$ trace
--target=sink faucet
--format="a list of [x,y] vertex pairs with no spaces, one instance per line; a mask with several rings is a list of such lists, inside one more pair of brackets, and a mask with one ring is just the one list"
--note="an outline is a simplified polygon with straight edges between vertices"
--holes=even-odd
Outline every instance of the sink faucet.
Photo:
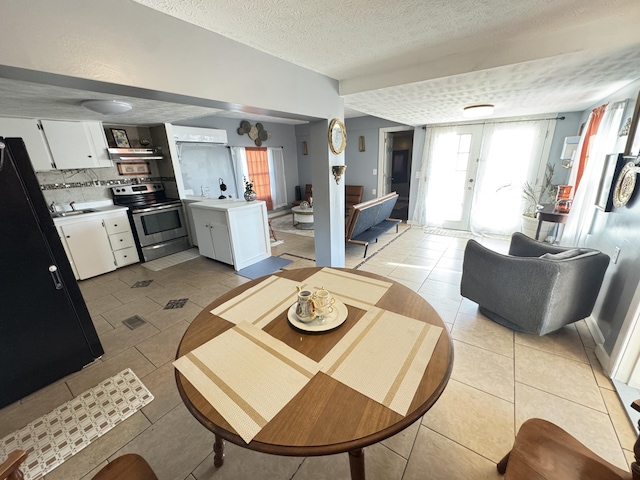
[[54,201],[53,200],[49,206],[49,210],[54,213],[55,213],[56,209],[56,202]]
[[70,207],[72,211],[75,211],[75,203],[76,203],[75,201],[71,201],[69,204]]

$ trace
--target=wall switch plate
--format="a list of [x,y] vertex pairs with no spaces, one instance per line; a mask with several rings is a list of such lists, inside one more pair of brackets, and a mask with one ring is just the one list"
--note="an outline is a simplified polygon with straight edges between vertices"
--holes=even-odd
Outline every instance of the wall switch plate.
[[372,189],[372,194],[375,195],[376,195],[376,189],[374,189],[376,188]]
[[621,250],[619,247],[616,247],[613,254],[612,259],[613,263],[616,264]]
[[377,175],[377,170],[375,167],[373,170],[373,175]]

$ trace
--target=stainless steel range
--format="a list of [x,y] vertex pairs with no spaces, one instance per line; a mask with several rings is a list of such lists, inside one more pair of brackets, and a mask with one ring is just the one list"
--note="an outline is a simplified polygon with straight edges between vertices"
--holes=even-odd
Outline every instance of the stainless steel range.
[[134,231],[139,252],[144,261],[148,261],[191,248],[185,220],[183,214],[181,200],[167,198],[164,186],[160,183],[150,183],[112,187],[112,193],[115,204],[129,207],[129,215]]

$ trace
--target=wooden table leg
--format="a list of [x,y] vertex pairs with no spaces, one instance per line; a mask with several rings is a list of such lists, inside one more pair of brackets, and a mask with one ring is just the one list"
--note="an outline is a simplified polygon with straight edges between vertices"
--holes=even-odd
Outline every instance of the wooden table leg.
[[359,449],[357,450],[349,451],[349,460],[350,466],[351,480],[365,480],[365,458],[363,449]]
[[215,437],[214,448],[213,446],[214,452],[214,467],[221,467],[224,463],[224,440],[216,434]]

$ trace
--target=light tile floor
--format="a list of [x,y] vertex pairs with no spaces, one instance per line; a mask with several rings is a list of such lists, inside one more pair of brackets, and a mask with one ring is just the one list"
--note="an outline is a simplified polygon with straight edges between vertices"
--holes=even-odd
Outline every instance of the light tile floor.
[[[454,340],[455,358],[452,376],[441,398],[422,419],[398,435],[366,449],[367,478],[374,480],[412,479],[500,479],[494,465],[509,449],[518,428],[528,417],[547,418],[569,431],[600,455],[623,468],[631,461],[635,433],[609,379],[604,375],[593,352],[595,345],[583,321],[541,338],[513,332],[486,319],[477,310],[477,305],[459,296],[459,285],[466,239],[428,234],[420,229],[410,229],[399,236],[391,232],[370,248],[367,261],[362,265],[362,246],[346,246],[346,265],[393,278],[416,291],[434,306],[446,323]],[[155,273],[138,264],[79,283],[106,352],[101,361],[0,410],[0,436],[4,436],[126,367],[132,368],[154,395],[156,400],[47,475],[46,479],[88,479],[111,458],[133,451],[144,456],[161,479],[174,480],[241,479],[312,480],[349,478],[348,455],[306,458],[270,456],[227,444],[225,465],[219,469],[213,468],[213,436],[188,413],[176,391],[172,362],[180,338],[194,316],[219,295],[246,281],[227,266],[201,257]],[[284,243],[272,249],[274,255],[284,254],[295,262],[286,268],[314,266],[313,238],[277,232]],[[132,332],[121,322],[134,314],[143,317],[148,323]],[[168,299],[189,298],[183,309],[162,310]],[[482,239],[491,248],[504,252],[508,249],[507,241]],[[136,281],[153,279],[150,287],[130,288]]]

